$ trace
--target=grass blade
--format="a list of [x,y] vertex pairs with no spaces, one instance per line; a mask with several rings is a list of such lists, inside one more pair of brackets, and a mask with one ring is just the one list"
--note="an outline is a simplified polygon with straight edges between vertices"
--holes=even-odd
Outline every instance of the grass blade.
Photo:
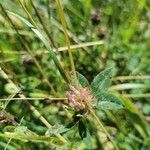
[[55,52],[53,51],[49,45],[47,40],[46,39],[42,34],[42,33],[35,28],[31,23],[24,18],[19,15],[18,15],[15,13],[8,11],[8,13],[18,18],[24,22],[37,36],[43,43],[47,49],[48,51],[49,49],[49,53],[55,64],[61,74],[65,81],[69,82],[69,81],[68,77],[67,77],[65,72],[62,67],[59,61],[56,56]]

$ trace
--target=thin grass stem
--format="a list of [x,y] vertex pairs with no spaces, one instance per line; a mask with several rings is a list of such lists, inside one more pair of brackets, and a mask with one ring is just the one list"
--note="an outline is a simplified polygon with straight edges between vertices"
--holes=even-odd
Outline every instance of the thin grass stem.
[[120,76],[112,78],[113,81],[120,80],[120,81],[127,80],[144,80],[142,79],[147,80],[149,80],[150,79],[150,75],[140,75],[138,76]]
[[[81,43],[69,46],[72,48],[70,49],[77,49],[89,47],[94,46],[101,45],[105,42],[101,41],[92,41],[94,42],[89,42]],[[18,51],[20,52],[13,50],[13,52],[8,51],[4,51],[3,53],[10,54],[14,53],[12,54],[24,55],[27,53],[25,52],[24,52],[20,51],[22,52]],[[44,54],[48,54],[50,52],[47,50],[43,51],[45,52],[38,50],[36,51],[39,51],[35,53],[35,55],[38,54],[42,54],[40,53]],[[66,47],[60,47],[59,46],[58,51],[61,52],[68,50],[68,47],[64,46]],[[55,51],[55,49],[52,50]],[[1,51],[0,53],[2,53]],[[19,32],[20,34],[20,31]]]
[[[45,97],[33,97],[35,98],[26,97],[25,99],[29,101],[30,101],[34,100],[32,101],[37,100],[43,100],[41,101],[45,100],[58,101],[65,101],[68,99],[63,97],[64,98],[59,98]],[[24,100],[24,98],[20,98],[18,97],[14,98],[14,95],[16,95],[15,93],[12,98],[12,96],[9,98],[4,98],[0,99],[0,101],[7,101],[12,100],[10,101],[14,100],[12,101],[19,100]]]
[[76,74],[74,62],[72,52],[71,51],[70,42],[67,32],[67,27],[65,19],[62,5],[61,0],[56,0],[58,9],[58,11],[61,21],[65,37],[66,42],[67,44],[69,56],[69,58],[71,65],[71,69],[76,80],[77,85],[78,83],[78,82]]
[[26,8],[22,1],[23,0],[18,0],[18,1],[23,9],[27,15],[32,24],[36,27],[37,30],[39,30],[39,28],[36,23],[33,19],[32,17]]
[[43,20],[35,6],[32,0],[30,0],[30,2],[36,14],[36,15],[40,22],[43,27],[44,30],[52,46],[57,50],[57,48],[53,40],[53,39],[50,34],[46,26],[43,21]]

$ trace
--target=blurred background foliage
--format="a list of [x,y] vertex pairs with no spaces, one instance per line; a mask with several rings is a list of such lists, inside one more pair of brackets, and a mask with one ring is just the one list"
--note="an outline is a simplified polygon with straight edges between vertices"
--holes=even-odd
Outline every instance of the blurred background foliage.
[[[82,73],[90,82],[96,74],[107,67],[114,67],[114,77],[112,89],[116,93],[116,86],[122,84],[121,89],[118,90],[120,94],[129,95],[122,98],[126,105],[127,109],[116,111],[96,111],[104,123],[110,133],[114,138],[120,149],[133,150],[141,149],[146,150],[150,149],[149,125],[150,119],[150,107],[149,103],[150,97],[150,49],[150,2],[146,0],[62,0],[68,29],[68,34],[72,45],[81,45],[81,43],[97,41],[102,41],[102,44],[79,48],[72,50],[77,71]],[[9,16],[17,28],[24,42],[32,52],[42,69],[42,74],[39,70],[30,52],[26,50],[18,35],[8,20],[2,8],[0,11],[0,66],[3,70],[14,83],[19,86],[26,97],[36,98],[43,97],[65,97],[65,93],[67,86],[53,62],[49,54],[41,41],[36,36],[23,22],[13,15]],[[66,46],[60,20],[57,9],[56,1],[52,0],[37,0],[33,2],[53,42],[49,42],[50,46],[55,49]],[[44,101],[35,100],[29,103],[35,106],[48,121],[53,125],[60,124],[67,125],[71,119],[72,111],[67,109],[66,101],[54,101],[45,99]],[[36,117],[26,104],[20,100],[10,101],[5,110],[15,117],[19,123],[39,135],[44,135],[47,129]],[[79,137],[76,129],[71,130],[64,135],[78,149],[113,149],[111,143],[107,141],[105,135],[101,132],[97,132],[96,128],[96,124],[89,121],[87,124],[91,136],[82,141]],[[20,140],[13,140],[8,144],[7,149],[67,149],[65,146],[43,142],[38,143],[32,141],[28,142]],[[25,18],[30,21],[17,0],[5,0],[0,2],[6,10],[13,12]],[[1,75],[0,78],[0,99],[8,99],[16,92],[11,84]],[[44,28],[31,4],[30,0],[23,0],[24,4],[45,37],[46,35]],[[67,68],[70,67],[67,51],[62,51],[57,54],[58,59],[63,61]],[[0,136],[0,149],[4,149],[9,139]],[[118,76],[134,76],[129,80],[114,80]],[[4,133],[4,129],[10,124],[11,121],[4,124],[0,123],[1,132]],[[2,108],[7,104],[7,101],[2,101],[0,104]],[[49,86],[43,76],[48,78],[50,84]],[[126,89],[125,84],[131,85]],[[15,97],[19,97],[16,93]],[[137,75],[141,77],[136,78]],[[89,144],[91,140],[91,146]]]

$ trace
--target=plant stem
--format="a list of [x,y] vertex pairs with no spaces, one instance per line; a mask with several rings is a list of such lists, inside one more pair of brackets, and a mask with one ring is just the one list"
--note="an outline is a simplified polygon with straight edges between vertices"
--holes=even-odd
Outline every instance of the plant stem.
[[30,2],[35,12],[37,17],[38,17],[39,21],[43,27],[44,30],[49,40],[53,47],[57,50],[57,48],[48,30],[46,26],[43,21],[43,20],[35,6],[33,2],[33,0],[30,0]]
[[87,101],[86,103],[89,111],[90,111],[92,115],[98,124],[105,133],[108,138],[112,143],[115,149],[118,150],[119,150],[119,148],[116,144],[112,139],[110,135],[100,120],[95,113],[90,103]]
[[37,25],[28,11],[21,0],[18,0],[21,6],[27,15],[32,24],[34,25],[37,30],[39,30],[38,26]]
[[120,76],[112,78],[113,81],[118,80],[132,80],[141,79],[139,80],[148,79],[146,80],[150,79],[150,75],[142,75],[138,76]]
[[[91,42],[86,42],[73,45],[70,46],[72,50],[73,49],[79,49],[79,50],[84,48],[93,46],[98,45],[102,45],[103,43],[103,41],[95,41]],[[13,49],[13,54],[24,55],[27,53],[25,52],[20,51],[20,52],[14,50]],[[59,46],[58,51],[61,52],[68,50],[69,49],[65,46],[66,47],[60,47]],[[40,53],[44,54],[48,54],[50,52],[48,50],[44,51],[45,52],[38,50],[37,49],[38,52],[34,54],[42,54]],[[3,53],[10,54],[12,54],[12,52],[8,51],[4,51]],[[21,36],[21,31],[19,31],[19,32]],[[11,32],[13,32],[12,30]],[[55,52],[55,49],[54,50]]]
[[[58,98],[48,97],[33,97],[35,98],[26,97],[25,99],[29,101],[30,99],[30,101],[34,100],[32,101],[37,100],[42,100],[42,101],[46,100],[59,101],[64,101],[68,99],[63,97],[62,98]],[[12,98],[17,94],[14,94],[13,97],[8,98],[4,98],[0,99],[0,101],[4,101],[15,100],[25,100],[22,98],[18,98],[20,97]]]
[[150,97],[150,93],[142,93],[140,94],[123,94],[124,97],[131,98],[146,98]]
[[67,44],[69,56],[70,64],[71,62],[71,69],[75,78],[76,82],[77,84],[78,82],[76,74],[75,67],[73,59],[73,56],[71,51],[70,42],[67,32],[67,28],[65,19],[62,5],[61,0],[56,0],[58,8],[58,11],[61,21],[64,33],[66,42]]

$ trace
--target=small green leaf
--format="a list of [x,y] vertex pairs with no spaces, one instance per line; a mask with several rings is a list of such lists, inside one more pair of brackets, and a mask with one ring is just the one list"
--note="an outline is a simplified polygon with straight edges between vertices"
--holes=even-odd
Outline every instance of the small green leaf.
[[112,73],[112,68],[108,68],[110,69],[107,69],[99,73],[94,79],[91,84],[91,87],[95,95],[96,94],[99,92],[106,91],[110,85],[111,81],[109,78],[111,77]]
[[45,135],[51,136],[57,134],[61,134],[66,132],[70,130],[70,129],[65,127],[62,125],[57,125],[51,128],[46,131]]
[[112,109],[110,110],[115,109],[119,109],[123,108],[123,105],[119,99],[119,98],[114,95],[109,93],[106,93],[102,92],[104,93],[99,93],[96,97],[98,98],[99,102],[97,108],[102,109]]
[[82,87],[86,87],[89,86],[89,82],[88,81],[83,75],[78,72],[77,71],[77,76],[80,84],[81,84]]
[[27,130],[27,127],[25,126],[18,126],[17,128],[16,126],[15,132],[21,135],[24,135]]
[[86,127],[84,123],[82,123],[84,122],[80,120],[78,124],[78,125],[79,134],[81,138],[82,139],[86,137]]
[[124,107],[122,106],[123,105],[117,104],[113,102],[112,102],[103,101],[99,103],[97,107],[99,109],[104,110],[109,109],[110,110],[121,109]]

